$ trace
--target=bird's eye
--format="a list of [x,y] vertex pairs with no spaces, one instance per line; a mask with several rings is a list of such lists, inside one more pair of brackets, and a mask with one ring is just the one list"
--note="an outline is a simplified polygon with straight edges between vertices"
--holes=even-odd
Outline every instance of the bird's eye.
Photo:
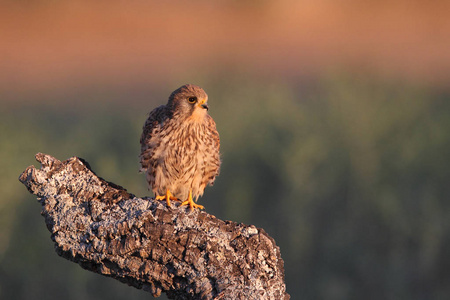
[[197,97],[189,97],[188,99],[189,103],[195,103],[197,101]]

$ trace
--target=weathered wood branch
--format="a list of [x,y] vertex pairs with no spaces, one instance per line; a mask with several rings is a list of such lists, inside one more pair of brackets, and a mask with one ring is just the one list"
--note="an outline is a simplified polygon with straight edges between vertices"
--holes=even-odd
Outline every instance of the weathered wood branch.
[[59,255],[74,262],[91,271],[114,278],[137,288],[141,288],[158,297],[164,291],[171,299],[290,299],[285,290],[283,261],[274,240],[262,229],[219,219],[205,212],[196,210],[191,212],[188,207],[178,207],[173,203],[173,208],[167,208],[165,203],[148,198],[138,198],[121,187],[99,178],[82,159],[74,157],[62,162],[49,155],[38,153],[35,158],[42,164],[40,170],[31,165],[21,175],[19,179],[39,200],[42,205],[42,213]]

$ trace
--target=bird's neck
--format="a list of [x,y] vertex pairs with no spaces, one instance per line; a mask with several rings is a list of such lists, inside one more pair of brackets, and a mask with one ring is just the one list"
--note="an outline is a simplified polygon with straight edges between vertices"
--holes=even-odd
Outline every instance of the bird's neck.
[[187,121],[197,123],[202,123],[206,121],[207,117],[207,111],[204,109],[195,109],[192,113],[187,119]]
[[178,120],[178,122],[186,123],[191,124],[201,124],[207,122],[208,115],[206,111],[207,110],[194,110],[191,115],[180,114],[174,111],[173,118]]

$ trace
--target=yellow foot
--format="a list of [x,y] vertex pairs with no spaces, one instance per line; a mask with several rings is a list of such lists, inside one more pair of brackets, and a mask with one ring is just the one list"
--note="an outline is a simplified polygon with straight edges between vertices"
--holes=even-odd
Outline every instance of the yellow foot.
[[196,208],[200,209],[204,209],[204,206],[196,204],[193,200],[192,197],[192,192],[190,189],[188,199],[186,201],[182,202],[180,206],[187,205],[189,205],[191,210],[191,211],[195,209]]
[[155,198],[155,200],[166,200],[167,204],[168,207],[172,207],[171,206],[170,200],[180,201],[180,200],[172,195],[169,190],[167,190],[165,195],[159,196],[158,194]]

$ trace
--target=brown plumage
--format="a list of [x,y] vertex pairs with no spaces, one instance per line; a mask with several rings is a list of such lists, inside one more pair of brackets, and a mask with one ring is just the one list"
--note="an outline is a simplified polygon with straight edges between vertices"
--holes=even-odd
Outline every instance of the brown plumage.
[[151,111],[144,125],[142,135],[140,140],[141,148],[140,162],[142,167],[141,171],[145,172],[149,186],[155,194],[158,200],[165,199],[170,207],[170,200],[186,200],[181,205],[190,205],[191,209],[195,207],[203,209],[203,206],[195,204],[193,200],[197,201],[199,196],[203,195],[204,189],[208,184],[212,185],[219,172],[220,162],[220,157],[219,153],[220,143],[219,137],[214,120],[207,112],[208,108],[208,96],[202,88],[189,84],[183,86],[172,92],[166,105],[160,106]]

